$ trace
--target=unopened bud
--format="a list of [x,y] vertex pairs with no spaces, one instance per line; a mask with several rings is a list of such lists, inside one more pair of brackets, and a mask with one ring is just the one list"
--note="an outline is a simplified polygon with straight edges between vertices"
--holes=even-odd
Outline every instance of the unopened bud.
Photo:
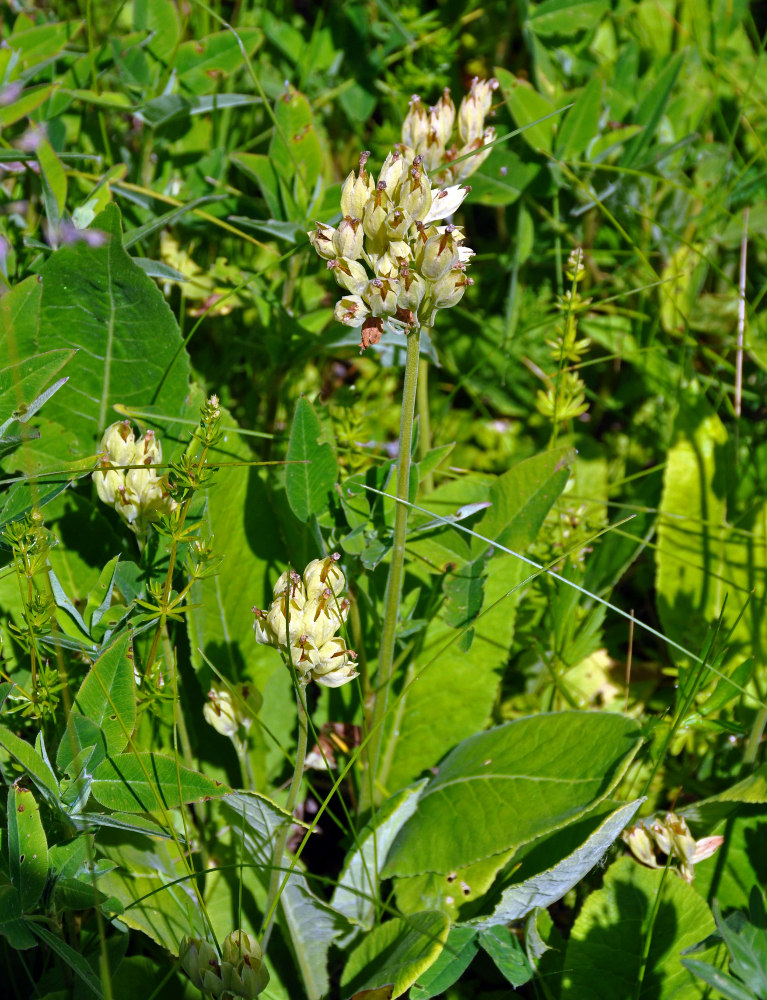
[[491,108],[493,91],[498,88],[498,81],[494,79],[484,80],[474,77],[469,94],[462,100],[458,114],[458,132],[462,143],[467,144],[482,136],[484,125],[484,120]]
[[399,273],[400,280],[399,284],[398,307],[416,313],[427,290],[427,283],[421,275],[407,267],[402,267]]
[[372,177],[365,170],[365,165],[370,155],[369,151],[361,154],[359,176],[355,177],[353,170],[348,176],[342,188],[341,199],[341,210],[344,217],[362,218],[365,205],[374,189],[374,183]]
[[322,257],[326,259],[332,259],[337,256],[334,241],[334,237],[336,230],[331,226],[319,222],[315,222],[316,229],[307,233],[310,242],[317,253]]
[[458,263],[459,257],[459,244],[454,235],[455,227],[449,224],[442,232],[429,237],[420,252],[416,257],[416,264],[424,277],[434,281],[438,279]]
[[467,288],[473,284],[473,279],[467,277],[460,266],[456,266],[449,271],[434,283],[431,290],[432,301],[434,308],[449,308],[457,304],[463,296]]
[[413,220],[421,220],[427,215],[431,206],[432,195],[427,175],[422,166],[423,157],[419,155],[415,158],[412,166],[407,176],[403,178],[400,189],[399,198],[399,205]]
[[351,260],[357,260],[362,256],[364,236],[364,232],[360,219],[349,216],[341,221],[333,236],[333,246],[336,252],[334,256],[341,257]]
[[398,279],[390,277],[381,278],[377,277],[368,282],[366,289],[362,294],[365,301],[368,305],[373,316],[392,316],[396,312],[399,289]]
[[419,96],[414,94],[409,103],[409,110],[403,122],[401,134],[403,143],[417,152],[426,138],[428,130],[428,113]]
[[392,151],[387,156],[381,169],[378,180],[379,184],[383,181],[386,190],[390,198],[395,202],[399,184],[402,176],[407,166],[404,157],[397,151]]
[[356,295],[350,295],[339,300],[336,304],[334,311],[334,316],[337,321],[351,327],[359,327],[365,319],[370,313],[369,309],[360,296]]
[[339,285],[354,295],[362,295],[370,278],[364,266],[357,261],[339,258],[328,261],[327,268],[332,271]]

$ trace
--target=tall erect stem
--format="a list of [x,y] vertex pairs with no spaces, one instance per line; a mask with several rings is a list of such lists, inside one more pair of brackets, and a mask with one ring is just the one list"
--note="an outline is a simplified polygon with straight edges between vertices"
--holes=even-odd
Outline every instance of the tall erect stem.
[[397,468],[397,489],[392,552],[385,598],[383,625],[373,705],[370,721],[371,735],[367,750],[367,777],[362,790],[360,807],[369,806],[377,798],[375,780],[381,748],[384,721],[392,678],[396,632],[404,568],[408,510],[407,506],[415,403],[417,390],[420,342],[420,330],[416,327],[408,334],[406,363],[403,390]]

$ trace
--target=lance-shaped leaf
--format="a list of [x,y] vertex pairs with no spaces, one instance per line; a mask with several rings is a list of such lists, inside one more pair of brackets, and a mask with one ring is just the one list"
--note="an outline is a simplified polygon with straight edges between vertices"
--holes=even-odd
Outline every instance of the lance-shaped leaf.
[[177,763],[173,758],[150,752],[126,753],[105,759],[97,767],[93,775],[91,790],[94,798],[102,805],[110,809],[129,813],[146,812],[177,807],[184,803],[198,802],[228,794],[231,790],[221,782],[189,769]]
[[18,891],[22,910],[28,910],[39,900],[45,886],[48,872],[48,846],[39,811],[39,806],[31,790],[14,784],[9,787],[7,809],[7,820],[9,867],[11,881]]

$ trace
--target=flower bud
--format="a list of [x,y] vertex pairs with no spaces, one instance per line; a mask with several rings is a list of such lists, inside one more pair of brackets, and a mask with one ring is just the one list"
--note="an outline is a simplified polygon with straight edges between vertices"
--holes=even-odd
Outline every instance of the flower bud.
[[421,151],[420,146],[425,142],[428,129],[428,113],[418,94],[414,94],[409,103],[409,110],[403,122],[401,134],[403,143],[417,152]]
[[465,145],[482,136],[484,125],[484,120],[492,105],[492,93],[498,86],[498,81],[494,79],[486,80],[475,77],[472,81],[470,92],[462,101],[458,113],[458,131],[461,141]]
[[363,249],[364,232],[360,219],[349,216],[342,220],[333,237],[333,246],[335,250],[335,256],[355,260],[359,259],[362,255]]
[[696,843],[685,820],[681,817],[674,813],[668,813],[665,818],[665,825],[670,838],[672,850],[678,859],[685,864],[690,863],[695,853]]
[[432,130],[437,133],[439,144],[443,150],[449,142],[455,120],[456,110],[450,95],[450,90],[446,87],[437,104],[429,109],[429,123]]
[[657,862],[651,838],[643,825],[639,823],[626,830],[621,834],[622,838],[636,858],[642,863],[651,868],[658,868],[663,867]]
[[369,314],[369,310],[359,295],[352,295],[340,299],[336,304],[334,311],[334,316],[337,321],[352,327],[359,327]]
[[387,156],[380,172],[378,180],[379,185],[383,181],[388,195],[395,203],[399,184],[402,176],[407,167],[406,161],[400,152],[396,151],[391,151]]
[[232,996],[253,1000],[265,989],[269,981],[269,972],[264,964],[261,948],[256,938],[241,930],[237,930],[225,938],[222,947],[221,977],[225,991]]
[[376,278],[370,280],[362,294],[373,316],[392,316],[396,312],[399,289],[399,283],[397,278],[392,277]]
[[431,292],[433,307],[437,309],[442,308],[449,308],[457,304],[463,296],[467,287],[473,285],[473,280],[464,274],[462,267],[458,265],[449,271],[433,284]]
[[[297,637],[303,633],[303,613],[304,605],[284,594],[272,602],[267,613],[267,621],[269,629],[274,636],[278,645],[285,646],[295,641]],[[290,632],[290,639],[288,639],[288,628]]]
[[371,246],[367,249],[372,253],[381,253],[385,249],[386,241],[386,223],[388,215],[392,208],[391,201],[386,192],[384,182],[379,182],[378,186],[366,205],[362,216],[364,231],[371,241]]
[[107,460],[102,458],[103,471],[98,471],[93,474],[93,480],[95,484],[99,498],[103,502],[113,507],[118,500],[118,491],[125,486],[124,473],[111,468]]
[[466,144],[458,151],[457,158],[472,154],[469,158],[459,163],[452,169],[456,179],[460,180],[468,177],[477,170],[488,157],[492,151],[491,143],[496,140],[496,130],[492,127],[488,127],[483,131],[482,135]]
[[397,303],[399,308],[416,313],[421,302],[427,290],[427,283],[421,275],[407,267],[401,267],[399,273],[399,291]]
[[276,598],[285,593],[289,592],[291,599],[296,600],[300,605],[306,600],[306,593],[303,580],[301,576],[297,571],[290,569],[282,573],[275,584],[273,590],[273,597]]
[[369,277],[365,267],[357,261],[341,258],[328,261],[327,268],[332,271],[339,285],[354,295],[361,295],[366,287]]
[[268,622],[267,613],[255,607],[252,610],[254,614],[254,630],[256,641],[260,644],[275,646],[277,645],[277,640],[275,635]]
[[390,244],[385,253],[379,256],[375,263],[375,276],[379,278],[397,277],[401,265],[400,260],[394,255],[392,243]]
[[329,556],[311,561],[304,571],[303,577],[306,588],[306,592],[309,598],[315,597],[325,589],[330,588],[335,595],[342,594],[346,588],[346,582],[344,574],[338,566],[340,558],[340,553],[334,553]]
[[203,991],[213,989],[212,983],[220,982],[219,977],[220,968],[217,955],[213,947],[207,942],[197,938],[190,937],[182,939],[179,950],[179,956],[182,967],[193,984]]
[[408,213],[400,207],[398,207],[388,214],[385,223],[385,232],[388,240],[404,240],[409,229],[412,223],[412,219]]
[[458,263],[459,257],[459,245],[455,235],[455,226],[447,225],[443,232],[430,236],[423,245],[421,250],[416,257],[416,263],[423,276],[433,281],[438,279]]
[[319,660],[313,671],[313,679],[322,685],[333,688],[341,686],[354,679],[358,674],[355,665],[356,653],[348,649],[343,639],[338,636],[326,642],[319,650]]
[[102,437],[101,450],[107,453],[107,458],[112,465],[123,466],[130,465],[134,462],[135,442],[134,433],[129,420],[125,420],[114,423],[107,428]]
[[239,724],[229,691],[212,688],[208,693],[208,698],[203,707],[203,714],[205,719],[217,732],[231,739],[236,739]]
[[318,255],[326,259],[332,259],[337,256],[334,243],[334,238],[336,231],[333,227],[319,222],[315,222],[316,229],[307,233],[310,242]]
[[370,155],[370,152],[363,152],[360,157],[360,165],[359,176],[355,177],[353,170],[348,176],[342,188],[341,199],[341,210],[344,217],[362,218],[365,205],[374,189],[374,183],[372,177],[365,170],[365,165]]
[[399,195],[399,206],[415,220],[420,220],[428,214],[431,206],[431,190],[426,172],[422,167],[423,156],[415,156],[413,164],[407,176],[402,179]]

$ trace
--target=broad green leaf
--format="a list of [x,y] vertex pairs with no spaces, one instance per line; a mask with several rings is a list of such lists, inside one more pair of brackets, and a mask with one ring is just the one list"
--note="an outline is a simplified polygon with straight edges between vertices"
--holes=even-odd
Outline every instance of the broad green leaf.
[[129,813],[154,811],[163,808],[175,808],[183,803],[200,802],[228,794],[231,790],[222,783],[178,764],[173,758],[150,752],[120,754],[103,760],[95,770],[91,787],[94,798],[102,805],[110,809]]
[[417,981],[410,989],[409,996],[410,1000],[428,1000],[441,995],[457,982],[463,973],[467,969],[477,952],[477,930],[473,928],[459,926],[451,928],[443,949],[436,961],[426,970],[418,976]]
[[[634,817],[643,800],[639,799],[616,807],[612,804],[603,804],[585,817],[513,856],[507,867],[512,872],[510,880],[502,880],[500,898],[490,915],[473,919],[468,923],[481,928],[505,924],[521,919],[537,907],[547,907],[560,899],[595,867],[608,849]],[[494,897],[498,890],[494,888]]]
[[152,56],[163,63],[168,62],[175,51],[179,38],[179,14],[175,5],[166,3],[162,0],[136,0],[132,5],[133,24],[134,30],[147,32],[149,36],[146,43],[146,47]]
[[310,203],[313,199],[316,185],[322,170],[323,155],[319,137],[314,125],[312,110],[305,95],[289,86],[275,102],[274,111],[276,122],[275,130],[269,149],[269,156],[279,176],[287,183],[300,215],[296,217],[289,213],[288,218],[295,222],[303,222]]
[[49,224],[54,227],[58,225],[65,207],[67,190],[67,178],[62,164],[47,139],[42,138],[37,145],[36,152],[42,175],[43,185],[44,201]]
[[[705,902],[694,889],[672,873],[644,868],[628,856],[611,865],[605,876],[603,887],[587,897],[573,927],[564,962],[562,1000],[581,1000],[585,995],[597,1000],[613,1000],[634,995],[648,935],[650,939],[642,995],[649,1000],[693,1000],[701,995],[692,975],[681,965],[680,952],[708,935],[714,928],[714,920]],[[655,919],[650,928],[650,917],[657,904]]]
[[560,36],[569,37],[585,30],[592,30],[610,7],[609,0],[545,0],[545,2],[530,6],[530,12],[527,19],[527,26],[540,37]]
[[524,950],[518,938],[513,935],[507,926],[503,925],[480,932],[478,939],[479,944],[490,956],[498,969],[515,989],[530,981],[533,976],[533,972]]
[[0,744],[21,766],[50,804],[56,806],[59,802],[58,781],[50,766],[32,746],[4,726],[0,726]]
[[406,917],[398,917],[373,929],[350,954],[341,977],[343,996],[348,997],[362,990],[374,989],[393,984],[392,1000],[402,995],[438,958],[448,937],[449,921],[445,914],[432,911],[423,911]]
[[419,794],[425,785],[424,780],[397,794],[382,804],[376,811],[374,828],[367,826],[356,835],[356,848],[347,858],[344,868],[337,882],[331,901],[333,908],[344,915],[351,921],[367,930],[372,928],[376,911],[377,878],[375,869],[377,860],[385,858],[396,834],[404,823],[415,811]]
[[42,894],[48,876],[48,846],[39,811],[39,806],[32,792],[22,786],[11,784],[8,791],[7,813],[8,847],[10,875],[11,881],[18,891],[22,911],[29,910],[36,904]]
[[487,726],[497,694],[500,674],[507,661],[508,651],[513,636],[515,614],[519,593],[504,600],[505,595],[529,575],[528,567],[509,558],[492,558],[487,566],[485,585],[485,611],[473,623],[474,637],[467,653],[457,643],[458,633],[438,617],[429,624],[417,654],[411,662],[407,676],[408,683],[417,678],[391,713],[391,729],[387,733],[386,761],[392,762],[381,775],[386,787],[393,791],[408,784],[421,774],[424,768],[436,765],[441,757],[463,739]]
[[13,31],[5,40],[8,47],[19,52],[24,66],[31,67],[37,63],[49,60],[58,54],[83,28],[84,24],[80,19],[31,25],[25,28],[20,28],[25,22],[21,18]]
[[[730,952],[730,971],[741,980],[759,997],[767,996],[767,929],[764,925],[764,913],[761,890],[757,885],[751,889],[750,899],[752,903],[751,920],[747,919],[740,913],[732,914],[727,920],[723,919],[720,907],[715,900],[713,910],[718,932]],[[755,896],[757,901],[758,913],[754,913],[753,904]]]
[[483,573],[486,567],[486,559],[481,557],[459,569],[445,576],[443,582],[443,590],[445,597],[444,622],[453,628],[462,629],[473,623],[480,611],[484,600]]
[[[725,465],[724,447],[727,437],[725,429],[717,416],[709,411],[704,401],[695,402],[683,395],[675,427],[674,440],[667,456],[659,513],[656,554],[656,590],[659,615],[665,635],[695,652],[702,644],[708,625],[717,618],[722,609],[722,596],[715,575],[720,569],[719,558],[726,515],[725,501],[721,490],[714,486],[715,477],[723,473]],[[743,603],[737,594],[730,594],[735,616]]]
[[752,886],[764,884],[764,856],[763,845],[767,836],[767,810],[763,804],[740,805],[737,815],[733,815],[734,803],[719,804],[723,814],[720,820],[711,806],[701,803],[699,807],[700,818],[693,812],[689,820],[696,835],[724,835],[724,842],[715,856],[695,866],[695,886],[698,892],[711,902],[715,897],[723,908],[746,907]]
[[14,101],[8,104],[0,105],[0,128],[4,128],[20,120],[30,114],[43,104],[58,87],[58,83],[43,85],[27,89]]
[[663,67],[648,92],[639,103],[634,114],[634,123],[643,126],[643,130],[627,144],[621,159],[621,166],[628,167],[642,161],[649,148],[669,101],[686,56],[686,50],[681,50],[663,63]]
[[0,884],[0,935],[6,937],[13,949],[24,950],[35,946],[36,941],[23,917],[18,889],[9,884]]
[[522,78],[514,77],[509,71],[496,67],[495,71],[500,83],[511,114],[518,128],[522,129],[521,138],[533,149],[551,153],[557,118],[551,117],[544,121],[539,121],[556,110],[555,105],[532,87],[530,83]]
[[[287,931],[287,939],[304,983],[309,1000],[318,1000],[328,991],[327,954],[333,941],[347,937],[351,928],[346,916],[322,901],[311,892],[304,877],[299,870],[291,874],[282,892],[280,904]],[[222,801],[223,810],[242,841],[242,853],[247,860],[254,863],[265,882],[269,880],[273,863],[272,848],[278,829],[294,819],[265,797],[253,793],[237,792]]]
[[179,943],[185,935],[205,936],[206,931],[192,879],[176,881],[188,873],[188,867],[179,856],[178,849],[173,842],[151,840],[144,836],[102,831],[99,835],[100,852],[118,867],[99,877],[98,886],[103,893],[118,900],[124,909],[119,918],[121,923],[146,934],[163,948],[177,955]]
[[[106,751],[111,755],[120,754],[126,747],[136,722],[133,655],[130,634],[124,633],[112,642],[93,665],[84,679],[74,701],[74,709],[103,732]],[[72,757],[80,748],[75,732],[69,728],[63,736],[57,762],[61,770],[65,769]]]
[[[178,327],[157,286],[134,264],[121,245],[120,215],[116,205],[109,205],[95,220],[91,231],[104,233],[104,244],[91,247],[85,240],[63,246],[50,257],[41,270],[43,286],[39,344],[47,349],[79,347],[78,353],[68,365],[69,384],[46,405],[46,416],[75,434],[84,455],[93,454],[105,428],[117,418],[113,406],[117,403],[140,409],[152,404],[160,391],[165,413],[182,412],[188,391],[189,365]],[[18,350],[36,351],[37,344],[21,342]]]
[[[566,485],[575,456],[572,449],[558,449],[536,455],[515,465],[495,481],[490,490],[489,498],[491,505],[477,525],[477,532],[496,543],[523,554],[533,542],[546,516]],[[473,551],[482,551],[488,543],[472,538]]]
[[[614,715],[569,711],[526,717],[467,738],[444,760],[422,794],[415,814],[399,832],[387,859],[383,874],[402,877],[427,872],[448,873],[521,846],[572,823],[609,794],[624,774],[639,745],[639,730],[635,721]],[[441,834],[449,828],[450,838]]]
[[217,572],[194,584],[188,622],[192,660],[204,692],[216,682],[202,654],[227,678],[251,681],[264,696],[261,716],[267,720],[278,746],[263,734],[259,726],[252,726],[253,760],[258,787],[267,787],[267,770],[281,771],[285,759],[280,747],[290,745],[295,738],[295,699],[289,674],[275,649],[255,643],[252,608],[268,606],[278,571],[272,568],[285,561],[280,529],[263,474],[256,467],[246,468],[255,459],[244,438],[234,432],[230,415],[222,414],[222,440],[209,454],[209,464],[237,462],[216,472],[215,486],[207,493],[202,517],[205,537],[214,540],[215,554],[223,559]]
[[718,995],[728,1000],[754,1000],[756,994],[723,971],[707,963],[695,959],[681,958],[682,965],[716,990]]
[[328,495],[336,482],[338,470],[337,463],[332,446],[323,440],[324,434],[322,425],[311,403],[304,397],[300,397],[296,405],[286,457],[287,465],[285,473],[286,493],[291,509],[298,519],[305,522],[328,509]]
[[584,152],[597,133],[602,105],[602,95],[603,81],[598,77],[593,77],[585,87],[575,103],[564,116],[558,131],[555,150],[557,157],[566,160],[574,159]]
[[204,38],[186,42],[179,46],[175,61],[175,68],[184,91],[199,94],[209,93],[217,88],[217,81],[223,76],[230,75],[243,66],[244,61],[240,42],[249,56],[253,54],[263,37],[261,31],[254,27],[244,27],[237,30],[237,38],[232,31],[224,31],[206,34]]

